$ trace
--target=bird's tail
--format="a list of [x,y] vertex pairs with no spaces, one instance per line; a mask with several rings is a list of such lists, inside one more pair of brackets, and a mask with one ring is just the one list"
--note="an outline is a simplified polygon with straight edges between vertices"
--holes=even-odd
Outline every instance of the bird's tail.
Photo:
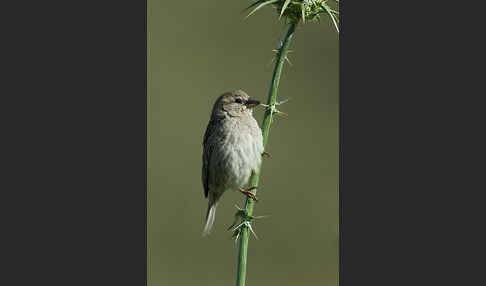
[[202,236],[206,236],[209,234],[214,223],[216,211],[217,206],[218,202],[211,202],[211,199],[208,204],[208,206],[206,218],[206,223],[203,232]]

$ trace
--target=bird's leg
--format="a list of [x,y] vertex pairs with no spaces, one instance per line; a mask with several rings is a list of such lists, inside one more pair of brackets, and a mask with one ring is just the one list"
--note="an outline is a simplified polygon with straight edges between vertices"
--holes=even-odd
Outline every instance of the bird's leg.
[[252,193],[250,191],[257,188],[256,186],[250,186],[252,187],[243,188],[239,188],[238,191],[239,191],[252,199],[256,202],[258,201],[257,197]]
[[269,159],[271,157],[269,153],[265,151],[263,151],[262,156],[263,158],[263,156],[267,156]]

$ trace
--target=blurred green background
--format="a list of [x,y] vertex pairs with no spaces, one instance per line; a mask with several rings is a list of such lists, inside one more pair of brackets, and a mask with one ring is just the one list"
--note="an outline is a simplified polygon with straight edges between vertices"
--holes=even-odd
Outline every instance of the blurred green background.
[[[218,208],[214,229],[209,237],[201,238],[207,204],[201,181],[202,140],[213,103],[222,92],[242,88],[252,97],[266,101],[273,68],[274,50],[285,34],[287,28],[276,18],[276,11],[271,7],[264,8],[245,20],[241,11],[252,2],[243,0],[209,1],[178,1],[148,0],[147,22],[148,54],[148,176],[147,211],[148,285],[235,285],[237,246],[226,229],[232,222],[236,204],[244,206],[244,198],[239,192],[226,192]],[[258,195],[260,200],[255,207],[254,215],[272,215],[254,223],[254,228],[261,240],[250,239],[248,256],[247,285],[338,285],[338,35],[326,17],[319,23],[310,23],[298,28],[291,44],[290,64],[285,64],[279,88],[278,100],[291,99],[279,109],[288,114],[289,118],[277,118],[272,125],[267,150],[273,156],[264,160]],[[260,107],[254,114],[260,125],[264,115]]]

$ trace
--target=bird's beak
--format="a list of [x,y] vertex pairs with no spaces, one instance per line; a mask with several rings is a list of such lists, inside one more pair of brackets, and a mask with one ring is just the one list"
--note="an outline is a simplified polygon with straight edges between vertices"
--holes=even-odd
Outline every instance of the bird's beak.
[[245,106],[246,104],[247,108],[253,108],[259,105],[260,105],[260,101],[250,98],[246,101]]

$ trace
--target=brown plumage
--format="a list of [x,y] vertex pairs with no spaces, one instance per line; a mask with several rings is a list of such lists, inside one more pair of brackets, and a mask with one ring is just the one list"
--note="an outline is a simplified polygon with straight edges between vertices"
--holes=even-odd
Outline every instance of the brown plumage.
[[238,190],[251,196],[245,189],[248,185],[248,181],[252,171],[258,171],[261,161],[261,156],[263,152],[263,140],[261,130],[252,114],[252,108],[260,104],[257,100],[251,99],[242,89],[230,92],[226,92],[217,99],[213,107],[211,117],[206,130],[203,141],[203,152],[202,181],[204,189],[204,194],[208,199],[208,207],[206,215],[206,223],[202,235],[208,235],[214,222],[217,205],[223,193],[227,190]]

